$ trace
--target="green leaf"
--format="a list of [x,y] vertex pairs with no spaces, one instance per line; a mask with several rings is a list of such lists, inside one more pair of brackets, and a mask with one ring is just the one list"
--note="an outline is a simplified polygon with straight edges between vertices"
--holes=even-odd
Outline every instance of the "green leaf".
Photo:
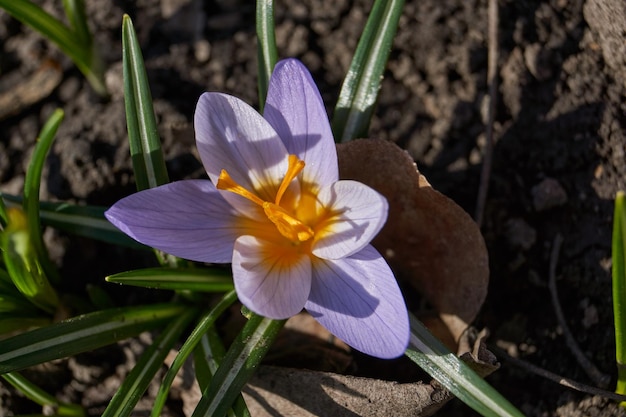
[[[83,206],[75,205],[63,202],[40,202],[40,216],[42,223],[60,230],[80,236],[95,239],[105,242],[137,249],[151,249],[129,237],[114,226],[104,217],[104,213],[107,209],[106,207],[96,206]],[[7,201],[9,207],[13,207],[22,202],[21,197],[8,194],[4,194],[0,192],[0,196]]]
[[55,267],[49,259],[48,253],[42,238],[40,219],[39,197],[42,172],[47,156],[52,145],[57,131],[64,117],[64,113],[61,109],[57,109],[48,119],[44,125],[40,133],[25,176],[23,206],[26,215],[31,244],[33,245],[37,259],[42,266],[46,277],[54,282],[59,282],[59,277]]
[[108,95],[104,81],[104,74],[103,67],[94,49],[93,43],[84,43],[84,36],[78,34],[41,8],[29,0],[0,0],[0,7],[4,9],[15,18],[39,32],[45,37],[57,45],[75,64],[84,75],[92,87],[99,95],[104,96]]
[[124,93],[126,114],[131,156],[138,190],[143,190],[165,184],[169,182],[168,176],[163,156],[154,113],[151,94],[144,63],[139,44],[131,19],[128,15],[124,15],[122,27],[123,62]]
[[92,284],[87,284],[85,287],[89,301],[90,305],[96,308],[94,309],[103,310],[113,308],[115,308],[117,305],[108,293],[102,287]]
[[12,312],[14,313],[0,313],[0,340],[6,335],[15,331],[22,330],[44,326],[50,324],[51,319],[46,317],[41,317],[35,314],[26,315],[22,312],[18,313]]
[[486,417],[523,417],[523,414],[519,411],[467,365],[454,354],[447,349],[440,341],[431,334],[416,317],[410,314],[410,324],[411,328],[410,347],[405,354],[463,402],[476,411]]
[[[214,327],[210,327],[205,334],[203,334],[199,343],[194,351],[194,357],[193,355],[195,375],[201,391],[205,391],[209,385],[213,375],[225,353],[225,348],[219,339],[219,335]],[[213,341],[219,340],[218,347],[214,347]]]
[[334,137],[337,142],[345,142],[358,137],[367,137],[368,129],[382,80],[383,75],[405,0],[376,0],[358,44],[357,48],[339,95],[332,122]]
[[104,217],[105,207],[71,205],[66,203],[57,203],[41,202],[41,220],[47,225],[66,232],[80,236],[98,240],[105,242],[137,249],[148,249],[145,245],[141,244],[122,232],[114,226]]
[[91,313],[72,318],[46,327],[33,330],[4,340],[0,345],[0,374],[16,371],[27,367],[99,348],[129,337],[137,335],[144,331],[154,329],[180,315],[189,308],[178,304],[168,303],[135,307],[119,308]]
[[277,60],[277,51],[275,35],[273,0],[256,0],[256,23],[257,43],[258,65],[258,82],[259,104],[260,111],[262,114],[266,98],[270,78]]
[[32,234],[30,230],[31,226],[27,224],[27,219],[23,211],[18,208],[8,209],[9,221],[8,227],[1,234],[0,239],[2,250],[2,257],[8,272],[15,286],[23,296],[36,306],[49,314],[54,314],[59,302],[55,289],[49,283],[31,238]]
[[20,295],[6,294],[0,293],[0,314],[5,313],[10,313],[27,312],[33,314],[37,313],[32,304],[27,301],[24,297]]
[[132,412],[137,403],[146,390],[159,369],[163,366],[163,362],[171,350],[186,327],[197,313],[197,309],[188,309],[170,323],[153,343],[146,350],[116,392],[101,417],[123,417],[131,415]]
[[1,268],[0,269],[0,294],[7,295],[18,296],[21,294],[17,289],[14,284],[7,271]]
[[212,292],[222,292],[229,291],[233,289],[232,273],[230,269],[218,268],[149,268],[119,273],[105,278],[109,282],[151,288],[161,289]]
[[250,318],[227,352],[209,385],[208,389],[204,391],[201,399],[191,417],[205,416],[210,417],[220,417],[225,416],[237,398],[242,389],[265,355],[285,322],[285,320],[272,320],[252,313]]
[[[3,199],[1,197],[0,200],[0,228],[4,229],[6,226],[8,222],[8,218],[7,209]],[[2,193],[0,193],[0,198],[2,195]]]
[[171,365],[162,382],[155,400],[151,416],[156,417],[160,416],[171,386],[176,375],[195,348],[209,329],[212,328],[215,322],[224,311],[237,300],[237,296],[234,290],[225,295],[215,307],[201,317],[198,323],[181,348]]
[[63,0],[63,4],[66,16],[70,24],[71,29],[78,42],[83,45],[92,45],[93,39],[87,23],[87,17],[85,11],[85,5],[83,0]]
[[[215,327],[210,327],[202,337],[200,342],[194,351],[194,367],[196,375],[201,391],[204,392],[208,387],[226,352],[225,348]],[[243,397],[240,393],[233,405],[232,409],[228,411],[228,417],[250,417],[250,413]]]
[[88,62],[89,72],[85,74],[87,79],[98,94],[104,97],[108,97],[108,93],[104,78],[105,70],[105,66],[88,25],[88,23],[84,0],[63,0],[63,4],[66,16],[70,24],[70,28],[80,44],[88,51]]
[[85,410],[80,405],[74,404],[68,404],[60,401],[37,386],[18,373],[16,372],[1,375],[5,380],[29,399],[42,406],[48,406],[53,407],[59,416],[82,417],[86,416]]
[[616,393],[621,394],[626,394],[626,211],[625,196],[624,192],[619,191],[616,196],[614,210],[614,215],[612,241],[612,290],[614,314],[614,320],[616,347],[616,359],[618,371]]

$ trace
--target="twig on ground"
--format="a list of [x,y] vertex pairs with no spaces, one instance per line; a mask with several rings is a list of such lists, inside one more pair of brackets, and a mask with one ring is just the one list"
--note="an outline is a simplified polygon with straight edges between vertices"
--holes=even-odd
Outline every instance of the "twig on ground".
[[490,346],[490,349],[494,351],[500,357],[504,357],[505,360],[526,371],[537,375],[574,390],[592,395],[598,395],[618,402],[626,401],[626,395],[622,395],[609,391],[584,384],[548,371],[533,364],[521,359],[513,357],[500,348],[494,346]]
[[489,104],[487,112],[486,129],[486,141],[483,158],[483,162],[477,199],[475,216],[475,220],[479,228],[482,225],[483,217],[489,185],[491,171],[493,152],[493,127],[495,115],[497,88],[497,74],[499,43],[498,35],[499,17],[497,0],[489,0],[488,9],[488,66],[487,81],[489,88]]
[[599,370],[584,354],[576,342],[567,324],[559,301],[556,283],[556,268],[558,261],[560,249],[564,238],[558,233],[553,243],[549,267],[549,281],[548,285],[550,292],[552,302],[558,322],[563,331],[567,346],[576,358],[579,364],[596,385],[603,388],[607,387],[611,378]]

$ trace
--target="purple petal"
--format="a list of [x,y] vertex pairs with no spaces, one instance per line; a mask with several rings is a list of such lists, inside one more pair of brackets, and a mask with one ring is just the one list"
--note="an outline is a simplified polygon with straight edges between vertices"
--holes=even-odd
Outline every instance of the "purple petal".
[[316,227],[316,237],[312,251],[315,256],[325,259],[339,259],[358,252],[368,245],[382,227],[387,219],[388,206],[386,198],[371,188],[357,181],[343,180],[322,189],[317,196],[318,200],[326,210],[330,210],[334,214],[322,224]]
[[321,186],[328,185],[338,180],[338,171],[336,149],[327,114],[320,94],[310,74],[306,68],[299,60],[289,59],[277,63],[270,80],[264,115],[283,141],[290,154],[295,154],[307,164],[303,172],[303,179]]
[[186,180],[172,183],[139,192],[122,199],[113,205],[105,214],[109,221],[129,236],[142,243],[179,257],[201,262],[224,263],[231,262],[234,243],[241,232],[237,230],[237,213],[222,197],[209,180]]
[[408,344],[409,336],[408,314],[403,298],[393,274],[379,253],[370,245],[351,257],[335,261],[319,260],[313,262],[313,279],[309,299],[305,306],[309,313],[332,333],[354,348],[369,355],[385,359],[397,357],[403,354]]
[[[283,143],[269,123],[249,105],[234,97],[218,93],[204,93],[199,99],[194,117],[197,145],[204,166],[212,181],[216,184],[222,169],[226,170],[233,180],[248,190],[256,192],[257,196],[266,201],[273,201],[278,187],[288,168],[288,153]],[[249,203],[243,198],[231,192],[223,192],[224,197],[239,209]]]
[[302,310],[309,295],[311,284],[311,264],[309,256],[298,253],[290,247],[282,246],[250,236],[241,236],[235,243],[233,258],[233,275],[236,292],[241,302],[255,313],[274,319],[283,319],[293,316]]

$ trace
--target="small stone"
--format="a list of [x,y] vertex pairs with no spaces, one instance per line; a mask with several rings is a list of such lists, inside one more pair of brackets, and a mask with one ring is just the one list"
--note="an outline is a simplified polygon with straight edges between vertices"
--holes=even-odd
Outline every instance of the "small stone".
[[536,230],[530,226],[527,222],[520,218],[511,218],[506,224],[506,231],[507,235],[506,237],[509,243],[512,247],[519,248],[526,250],[530,249],[535,244],[537,236]]
[[201,63],[205,63],[209,60],[211,53],[211,44],[206,40],[201,40],[195,41],[194,46],[194,55],[197,61]]
[[524,60],[527,68],[537,81],[545,81],[552,77],[553,73],[552,66],[552,55],[550,50],[537,43],[530,45],[524,50]]
[[595,305],[588,305],[584,310],[584,316],[582,320],[583,326],[587,329],[599,323],[599,315],[598,310]]
[[531,192],[533,199],[533,204],[536,211],[539,212],[564,205],[568,199],[566,192],[557,180],[551,178],[547,178],[532,188]]

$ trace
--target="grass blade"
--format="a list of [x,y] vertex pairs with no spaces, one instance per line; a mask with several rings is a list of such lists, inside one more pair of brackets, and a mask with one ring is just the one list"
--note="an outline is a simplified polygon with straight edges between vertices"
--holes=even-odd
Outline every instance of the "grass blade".
[[273,0],[256,0],[256,23],[257,43],[258,65],[258,77],[259,109],[262,114],[269,85],[269,80],[277,60],[277,51],[275,35],[274,17]]
[[336,105],[332,123],[333,134],[337,142],[345,142],[358,137],[366,137],[370,121],[378,95],[384,71],[405,0],[376,0],[358,44],[356,51],[345,79]]
[[30,240],[35,250],[37,258],[43,267],[46,276],[54,282],[58,282],[59,278],[56,269],[50,261],[47,250],[43,242],[40,219],[39,197],[42,172],[46,159],[55,137],[57,131],[64,117],[64,112],[60,109],[56,109],[48,119],[44,125],[40,133],[31,159],[25,176],[23,206],[29,227]]
[[410,314],[411,335],[410,340],[410,347],[405,354],[468,406],[486,417],[523,417],[523,414],[512,405],[484,380],[448,349],[424,327],[422,323]]
[[93,45],[93,39],[87,23],[87,17],[85,11],[85,5],[83,0],[63,0],[63,5],[65,12],[65,14],[70,24],[70,28],[80,44],[85,45]]
[[196,309],[188,309],[167,326],[155,341],[148,347],[114,395],[101,417],[125,417],[130,415],[139,400],[146,390],[172,348],[186,327],[197,313]]
[[231,269],[217,268],[165,268],[149,268],[119,273],[111,276],[106,277],[106,281],[121,284],[150,288],[174,290],[183,290],[209,292],[220,292],[231,291],[234,287]]
[[86,412],[80,405],[63,403],[34,384],[17,372],[2,374],[2,378],[23,394],[29,399],[42,406],[49,406],[54,408],[59,416],[82,417],[86,416]]
[[35,328],[48,325],[50,324],[51,318],[34,315],[27,316],[13,312],[11,313],[0,313],[0,340],[3,340],[4,336],[13,332],[31,328]]
[[126,114],[131,156],[138,190],[152,188],[169,182],[168,176],[161,148],[152,101],[151,95],[144,63],[139,44],[131,19],[128,15],[124,15],[122,27],[123,62],[124,93]]
[[267,352],[278,333],[284,324],[286,320],[272,320],[252,313],[250,318],[238,336],[229,349],[212,379],[207,390],[203,392],[203,395],[191,417],[220,417],[225,416],[239,395],[241,390],[255,370],[258,365]]
[[45,272],[32,240],[32,225],[29,225],[25,214],[20,208],[12,208],[8,210],[9,224],[0,236],[0,246],[2,250],[2,258],[8,273],[13,283],[20,293],[33,304],[50,315],[54,314],[59,304],[58,296],[48,280]]
[[[107,208],[99,206],[83,206],[75,205],[63,202],[40,202],[39,205],[41,223],[72,234],[122,246],[138,249],[149,249],[148,247],[140,243],[129,237],[114,226],[103,216]],[[10,208],[22,203],[21,197],[8,194],[4,194],[0,192],[1,201],[6,200]]]
[[92,350],[138,334],[144,331],[156,328],[164,322],[179,316],[188,308],[182,305],[169,303],[136,307],[120,308],[95,312],[76,317],[42,328],[37,329],[3,340],[0,346],[0,374],[16,371],[34,365]]
[[166,401],[171,386],[176,375],[190,355],[207,332],[213,326],[215,322],[224,311],[237,300],[237,296],[234,290],[225,295],[217,305],[202,317],[179,351],[166,374],[161,384],[155,400],[151,416],[156,417],[161,416],[161,411]]
[[[194,352],[194,362],[196,375],[201,391],[206,391],[226,352],[225,348],[216,329],[211,326],[205,334],[204,334]],[[232,409],[228,411],[228,417],[250,417],[250,413],[243,397],[240,393],[233,405]]]
[[85,36],[79,36],[72,30],[30,0],[0,0],[0,7],[4,9],[14,17],[37,31],[54,43],[73,61],[97,93],[102,96],[108,95],[104,80],[104,73],[102,65],[94,50],[93,43],[87,44],[82,42]]
[[2,197],[2,193],[0,193],[0,228],[3,229],[5,228],[8,222],[8,219],[7,208],[4,201],[1,197]]
[[84,74],[96,92],[103,97],[108,97],[108,93],[104,78],[105,70],[105,66],[93,37],[89,28],[88,23],[84,0],[63,0],[63,4],[66,16],[70,24],[71,30],[78,41],[88,53],[85,58],[88,60],[89,73]]
[[626,214],[625,193],[621,191],[616,194],[614,213],[613,231],[612,240],[612,288],[614,315],[614,320],[616,347],[616,360],[618,372],[616,388],[615,392],[619,394],[626,394],[626,242]]

